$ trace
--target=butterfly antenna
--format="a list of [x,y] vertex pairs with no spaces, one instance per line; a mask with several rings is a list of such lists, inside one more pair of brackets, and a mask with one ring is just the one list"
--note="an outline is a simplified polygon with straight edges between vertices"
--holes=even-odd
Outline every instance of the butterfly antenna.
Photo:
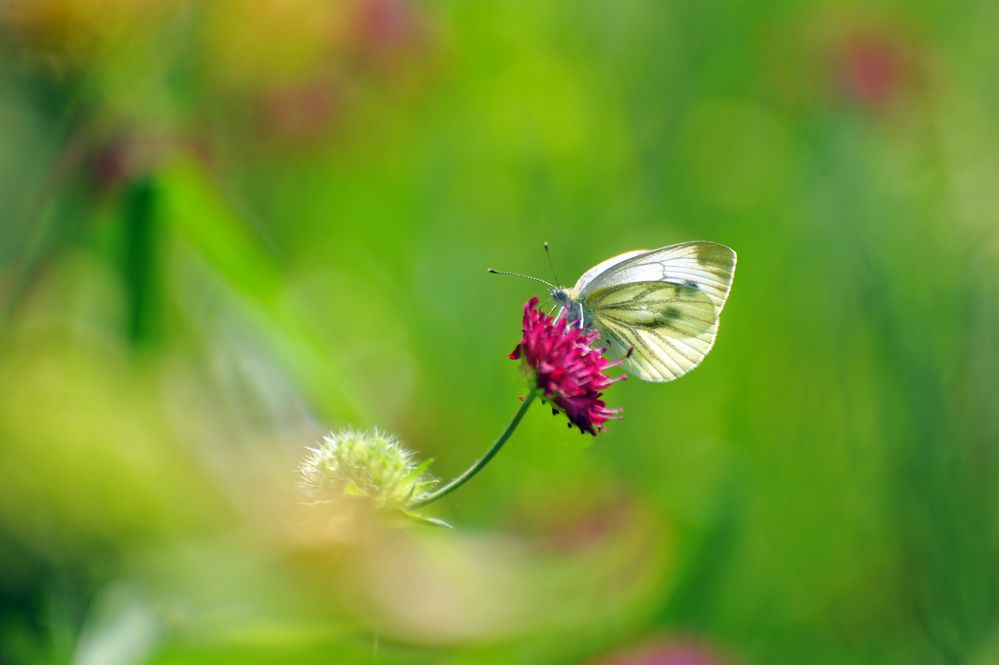
[[554,267],[554,265],[550,251],[549,244],[546,240],[544,243],[544,249],[553,275],[557,284],[561,285],[561,281],[558,277]]
[[494,274],[512,276],[539,282],[546,285],[551,289],[556,289],[556,286],[542,279],[529,275],[514,272],[500,271],[490,267],[487,272]]

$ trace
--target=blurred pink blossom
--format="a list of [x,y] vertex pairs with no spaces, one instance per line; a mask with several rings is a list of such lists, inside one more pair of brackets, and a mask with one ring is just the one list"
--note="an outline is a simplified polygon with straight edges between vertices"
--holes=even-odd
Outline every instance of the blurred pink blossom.
[[618,651],[589,662],[589,665],[735,665],[733,661],[722,657],[706,645],[694,639],[660,638],[646,644]]
[[852,32],[841,38],[834,51],[834,68],[838,84],[846,96],[866,106],[881,107],[895,100],[912,84],[915,72],[915,62],[908,49],[901,40],[885,32],[869,30]]

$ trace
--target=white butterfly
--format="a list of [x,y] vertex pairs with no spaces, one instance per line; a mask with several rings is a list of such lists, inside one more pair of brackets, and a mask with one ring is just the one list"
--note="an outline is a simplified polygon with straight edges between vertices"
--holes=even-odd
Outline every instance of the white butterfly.
[[552,287],[551,296],[572,324],[598,330],[612,356],[623,356],[626,369],[645,381],[664,382],[676,379],[698,366],[713,346],[721,313],[731,288],[736,264],[736,252],[723,245],[703,240],[672,245],[658,249],[630,251],[611,258],[586,271],[572,288]]
[[572,322],[584,327],[594,327],[606,341],[612,354],[624,355],[626,368],[643,380],[662,382],[674,380],[698,366],[712,347],[718,330],[719,318],[731,288],[736,264],[736,253],[728,247],[712,242],[695,241],[672,245],[651,251],[639,250],[624,253],[604,261],[585,272],[573,288],[557,288],[550,293]]

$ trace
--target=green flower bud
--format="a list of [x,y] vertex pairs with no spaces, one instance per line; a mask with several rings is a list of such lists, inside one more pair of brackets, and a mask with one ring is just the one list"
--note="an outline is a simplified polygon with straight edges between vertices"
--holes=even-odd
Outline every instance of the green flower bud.
[[345,429],[327,434],[317,448],[310,448],[310,453],[300,467],[301,485],[311,503],[327,503],[351,498],[368,502],[377,509],[407,511],[407,507],[439,482],[425,473],[430,461],[417,465],[413,461],[413,454],[402,446],[395,437],[376,430],[362,432]]

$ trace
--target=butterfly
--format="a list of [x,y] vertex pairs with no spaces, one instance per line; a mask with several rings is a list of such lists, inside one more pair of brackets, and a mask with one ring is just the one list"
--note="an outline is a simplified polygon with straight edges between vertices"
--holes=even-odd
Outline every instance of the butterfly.
[[551,285],[551,297],[571,325],[594,329],[601,335],[611,357],[621,357],[626,370],[646,381],[665,382],[677,379],[698,366],[714,345],[720,315],[731,289],[737,258],[732,249],[714,242],[695,241],[671,245],[653,250],[635,250],[612,257],[587,270],[570,289]]

